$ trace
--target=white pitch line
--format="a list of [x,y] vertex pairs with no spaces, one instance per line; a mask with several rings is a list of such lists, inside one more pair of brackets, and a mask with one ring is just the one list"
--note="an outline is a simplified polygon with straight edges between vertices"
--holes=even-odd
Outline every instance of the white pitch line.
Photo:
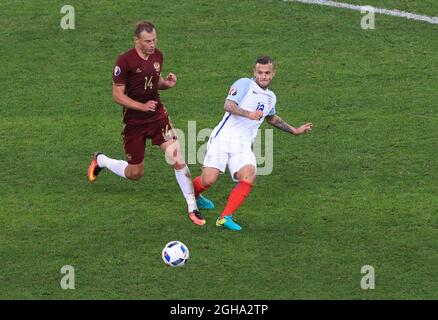
[[354,5],[346,3],[339,2],[326,0],[282,0],[288,2],[298,2],[302,3],[311,4],[322,5],[331,7],[348,9],[358,11],[364,10],[370,12],[371,8],[374,13],[385,15],[395,16],[415,20],[427,22],[433,24],[438,24],[438,17],[433,17],[424,15],[420,15],[412,13],[396,10],[390,10],[381,8],[377,8],[366,5]]

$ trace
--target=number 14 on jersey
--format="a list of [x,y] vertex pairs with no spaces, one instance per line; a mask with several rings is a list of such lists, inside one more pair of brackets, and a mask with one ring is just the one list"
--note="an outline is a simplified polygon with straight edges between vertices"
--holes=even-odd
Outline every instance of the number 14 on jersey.
[[147,88],[152,89],[153,87],[153,77],[152,75],[149,79],[146,75],[145,80],[145,84],[144,89],[147,90],[149,89]]

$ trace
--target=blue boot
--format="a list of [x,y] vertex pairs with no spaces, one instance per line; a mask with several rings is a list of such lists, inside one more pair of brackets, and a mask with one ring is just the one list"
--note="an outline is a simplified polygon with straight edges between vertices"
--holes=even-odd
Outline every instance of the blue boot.
[[196,201],[196,203],[199,209],[213,209],[215,207],[213,202],[201,195],[200,196]]
[[242,229],[240,225],[239,225],[233,221],[232,216],[226,216],[222,219],[218,218],[216,222],[216,226],[220,227],[224,227],[231,230],[236,231],[238,231]]

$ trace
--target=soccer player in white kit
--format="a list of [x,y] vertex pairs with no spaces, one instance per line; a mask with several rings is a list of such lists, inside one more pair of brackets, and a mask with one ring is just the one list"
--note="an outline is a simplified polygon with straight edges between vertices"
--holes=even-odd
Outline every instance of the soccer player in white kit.
[[273,59],[267,56],[259,57],[254,66],[254,79],[243,78],[236,81],[231,87],[224,106],[225,114],[223,118],[213,131],[209,139],[201,176],[197,177],[193,180],[198,207],[209,209],[214,207],[213,202],[200,195],[214,184],[220,173],[224,173],[227,165],[232,178],[237,184],[231,192],[224,210],[216,222],[216,226],[238,231],[242,228],[232,219],[233,215],[251,191],[256,175],[256,158],[252,150],[252,145],[256,137],[258,129],[265,118],[273,126],[294,135],[298,135],[312,131],[313,123],[306,123],[298,128],[289,125],[276,115],[276,95],[268,88],[275,74],[275,65]]

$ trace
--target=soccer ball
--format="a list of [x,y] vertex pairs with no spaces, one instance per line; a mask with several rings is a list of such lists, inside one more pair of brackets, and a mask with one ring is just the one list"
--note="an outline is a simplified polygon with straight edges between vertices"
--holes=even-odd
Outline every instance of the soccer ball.
[[189,251],[186,245],[179,241],[172,241],[167,243],[163,249],[162,254],[162,258],[165,264],[172,267],[176,267],[183,266],[189,258]]

